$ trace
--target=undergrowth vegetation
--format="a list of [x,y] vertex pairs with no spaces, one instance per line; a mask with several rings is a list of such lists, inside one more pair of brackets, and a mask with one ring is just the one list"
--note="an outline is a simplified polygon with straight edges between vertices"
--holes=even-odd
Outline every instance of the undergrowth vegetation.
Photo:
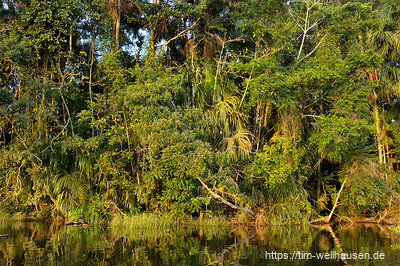
[[39,220],[63,219],[86,220],[96,224],[108,221],[130,227],[166,228],[183,221],[175,217],[186,217],[189,224],[222,225],[228,220],[238,223],[271,224],[302,224],[319,217],[328,222],[333,218],[374,217],[379,221],[396,218],[400,188],[399,179],[400,118],[399,83],[399,6],[396,0],[364,1],[303,1],[248,0],[173,1],[79,0],[21,1],[0,1],[0,207],[8,214],[22,213]]

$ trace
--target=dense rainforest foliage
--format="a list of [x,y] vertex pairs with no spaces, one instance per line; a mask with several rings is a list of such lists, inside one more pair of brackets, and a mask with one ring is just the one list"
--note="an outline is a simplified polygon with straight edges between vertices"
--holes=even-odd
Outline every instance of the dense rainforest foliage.
[[229,215],[240,221],[251,219],[261,223],[283,223],[305,221],[321,217],[374,217],[380,220],[397,215],[400,208],[399,160],[400,156],[400,63],[400,0],[234,0],[1,0],[0,5],[0,204],[3,211],[33,213],[38,217],[108,217],[113,213],[131,213],[154,212],[193,215]]

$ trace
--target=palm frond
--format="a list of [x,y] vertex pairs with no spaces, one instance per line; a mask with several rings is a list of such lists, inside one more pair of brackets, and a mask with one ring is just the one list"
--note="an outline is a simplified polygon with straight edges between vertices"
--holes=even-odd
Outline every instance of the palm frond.
[[85,185],[81,183],[79,178],[80,174],[79,172],[72,172],[74,173],[63,175],[57,179],[54,185],[54,191],[57,196],[56,205],[62,210],[67,211],[74,206],[78,205],[81,202],[87,197],[87,192]]
[[395,59],[396,57],[397,52],[399,51],[400,37],[399,35],[394,33],[394,32],[382,30],[378,30],[368,35],[368,42],[369,46],[374,47],[380,55],[391,60]]
[[226,146],[226,147],[225,151],[228,157],[229,158],[233,161],[237,161],[238,160],[247,158],[250,154],[252,150],[252,141],[254,137],[250,132],[244,129],[239,129],[235,134],[231,136],[224,139],[223,141]]

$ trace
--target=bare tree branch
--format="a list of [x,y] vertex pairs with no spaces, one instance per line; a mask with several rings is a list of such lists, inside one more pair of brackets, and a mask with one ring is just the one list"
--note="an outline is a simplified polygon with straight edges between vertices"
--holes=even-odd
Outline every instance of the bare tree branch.
[[187,35],[187,32],[195,26],[199,20],[199,19],[188,28],[184,30],[179,33],[174,37],[170,39],[159,48],[155,55],[156,58],[162,50],[172,41],[182,36]]
[[309,53],[297,62],[298,63],[305,59],[315,52],[316,50],[321,44],[324,39],[328,34],[327,32],[321,39],[319,42],[310,53]]
[[[23,139],[19,132],[18,131],[15,127],[13,122],[7,117],[9,116],[5,116],[8,121],[11,125],[13,130],[17,135],[21,142],[24,146],[27,151],[30,155],[30,156],[35,158],[39,160],[40,162],[40,164],[42,164],[42,160],[37,156],[34,154],[32,154],[26,143]],[[37,165],[32,159],[33,164],[37,167],[40,168],[40,165]]]
[[233,204],[229,202],[223,198],[219,195],[214,192],[202,181],[200,177],[196,176],[198,177],[196,177],[206,190],[208,190],[213,197],[219,200],[225,204],[229,206],[234,209],[236,209],[247,212],[253,215],[255,215],[255,214],[252,210],[245,208],[240,207]]
[[[316,22],[311,22],[312,10],[316,5],[320,3],[320,0],[304,0],[306,5],[305,15],[303,16],[299,16],[295,14],[294,13],[290,7],[288,10],[290,15],[296,24],[302,31],[302,38],[300,46],[298,53],[297,58],[298,63],[306,58],[312,54],[319,46],[322,41],[322,39],[319,43],[312,51],[312,52],[306,55],[305,57],[301,58],[301,54],[303,49],[306,37],[309,31],[315,27],[320,24],[323,18],[315,21]],[[299,22],[303,20],[303,25]]]

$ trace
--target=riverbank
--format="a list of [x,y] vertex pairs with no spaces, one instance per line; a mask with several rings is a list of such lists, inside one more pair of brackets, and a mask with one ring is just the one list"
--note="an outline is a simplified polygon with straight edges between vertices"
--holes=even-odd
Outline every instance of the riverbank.
[[268,220],[266,217],[259,215],[255,217],[249,216],[245,214],[238,214],[230,217],[221,215],[222,216],[211,215],[207,216],[203,215],[196,217],[188,215],[165,214],[159,213],[150,213],[132,214],[128,215],[120,213],[109,217],[109,219],[82,219],[82,217],[70,216],[71,217],[56,216],[41,218],[38,215],[19,212],[12,214],[0,212],[0,221],[41,222],[68,225],[106,225],[122,227],[129,229],[141,228],[156,229],[163,229],[178,226],[186,227],[191,226],[248,226],[252,227],[301,225],[336,224],[367,224],[390,225],[396,226],[400,224],[398,217],[335,217],[328,223],[323,222],[323,218],[285,222],[285,221]]

